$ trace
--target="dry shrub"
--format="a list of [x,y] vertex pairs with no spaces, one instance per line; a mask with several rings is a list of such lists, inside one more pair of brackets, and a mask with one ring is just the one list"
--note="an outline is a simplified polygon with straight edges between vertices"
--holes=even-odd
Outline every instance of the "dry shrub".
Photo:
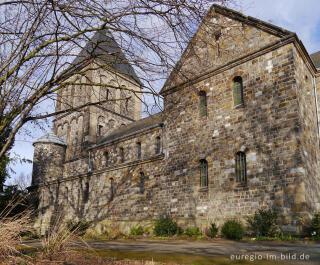
[[16,207],[23,202],[20,200],[12,200],[7,206],[0,214],[0,264],[15,264],[19,263],[22,259],[23,255],[16,249],[17,245],[21,243],[21,234],[30,231],[30,211],[26,210],[19,214],[13,215],[15,216],[10,216],[12,210],[16,208]]
[[74,251],[70,247],[79,241],[89,247],[82,239],[82,238],[77,235],[80,228],[80,226],[75,227],[71,230],[69,229],[67,224],[63,222],[60,215],[56,220],[53,225],[49,227],[45,237],[41,241],[42,246],[41,250],[37,256],[37,261],[44,265],[46,261],[53,261],[58,258],[65,261],[69,255],[71,255]]

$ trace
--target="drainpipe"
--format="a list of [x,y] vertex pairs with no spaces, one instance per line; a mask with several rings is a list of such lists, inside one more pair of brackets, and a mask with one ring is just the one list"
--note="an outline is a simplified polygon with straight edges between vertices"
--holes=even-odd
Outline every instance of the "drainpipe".
[[316,114],[317,121],[318,135],[318,141],[320,138],[320,134],[319,119],[318,101],[317,97],[316,84],[316,78],[317,77],[313,76],[313,82],[314,92],[315,98]]

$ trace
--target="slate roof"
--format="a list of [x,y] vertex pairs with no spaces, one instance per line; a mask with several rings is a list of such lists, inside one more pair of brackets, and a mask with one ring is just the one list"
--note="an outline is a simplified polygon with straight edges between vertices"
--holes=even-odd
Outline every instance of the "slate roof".
[[314,64],[317,69],[320,68],[320,51],[317,52],[312,54],[310,54],[310,58],[311,58]]
[[[130,64],[125,55],[122,51],[118,44],[115,40],[112,35],[108,30],[104,29],[96,32],[90,41],[88,41],[86,45],[72,63],[73,64],[78,66],[75,67],[80,67],[87,64],[89,60],[84,60],[87,56],[89,59],[93,59],[99,62],[107,65],[111,68],[115,69],[117,73],[123,74],[139,83],[139,85],[142,85],[133,68]],[[82,61],[79,66],[77,64]]]
[[53,143],[66,146],[66,141],[63,137],[59,137],[52,132],[49,133],[43,136],[36,140],[33,144],[38,143]]
[[133,135],[146,130],[160,126],[162,126],[163,118],[163,117],[162,113],[159,113],[152,115],[143,119],[136,121],[125,126],[117,129],[113,131],[105,137],[101,138],[97,143],[98,144],[92,147],[92,148],[123,138],[128,136]]

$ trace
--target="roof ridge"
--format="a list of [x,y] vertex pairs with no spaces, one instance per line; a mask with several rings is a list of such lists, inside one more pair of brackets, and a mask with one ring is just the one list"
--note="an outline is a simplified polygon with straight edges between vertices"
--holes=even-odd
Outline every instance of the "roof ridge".
[[294,32],[292,32],[286,29],[281,27],[257,18],[256,17],[248,16],[244,14],[241,12],[217,4],[213,4],[211,7],[209,12],[211,12],[212,8],[215,8],[215,12],[228,16],[230,16],[235,15],[232,17],[241,21],[244,19],[249,21],[243,21],[246,22],[252,22],[255,24],[260,24],[266,26],[266,28],[270,28],[282,34],[280,35],[287,35],[294,34]]
[[168,81],[171,77],[176,71],[177,67],[181,64],[181,61],[187,51],[189,46],[193,41],[199,30],[207,18],[213,11],[228,17],[232,17],[232,18],[241,22],[247,23],[248,25],[253,26],[259,29],[282,38],[287,37],[291,35],[296,35],[296,33],[289,31],[285,29],[264,21],[258,19],[253,17],[244,15],[240,12],[234,10],[217,4],[212,4],[205,17],[204,18],[183,52],[180,58],[167,78],[165,83],[161,89],[160,94],[165,91]]

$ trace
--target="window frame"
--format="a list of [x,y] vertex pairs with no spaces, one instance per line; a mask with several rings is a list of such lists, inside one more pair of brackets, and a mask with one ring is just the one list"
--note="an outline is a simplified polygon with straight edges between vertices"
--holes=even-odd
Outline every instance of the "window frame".
[[233,80],[233,103],[235,107],[244,105],[244,101],[243,86],[243,80],[241,76],[236,76]]
[[142,156],[141,143],[142,142],[137,142],[137,159],[140,160],[141,160]]
[[122,146],[120,149],[120,162],[123,163],[125,162],[124,148]]
[[202,90],[202,91],[199,92],[199,96],[200,104],[199,102],[200,113],[200,117],[206,117],[207,115],[207,96],[206,92]]
[[208,163],[206,159],[202,159],[198,162],[200,162],[200,188],[208,188]]
[[236,182],[246,184],[247,182],[247,171],[246,156],[245,152],[240,151],[235,154],[235,166]]
[[110,200],[111,202],[114,198],[114,179],[112,178],[110,178]]
[[161,154],[161,138],[162,137],[158,136],[156,138],[156,154]]
[[103,125],[99,124],[98,126],[98,130],[97,134],[100,138],[102,135],[103,129]]

